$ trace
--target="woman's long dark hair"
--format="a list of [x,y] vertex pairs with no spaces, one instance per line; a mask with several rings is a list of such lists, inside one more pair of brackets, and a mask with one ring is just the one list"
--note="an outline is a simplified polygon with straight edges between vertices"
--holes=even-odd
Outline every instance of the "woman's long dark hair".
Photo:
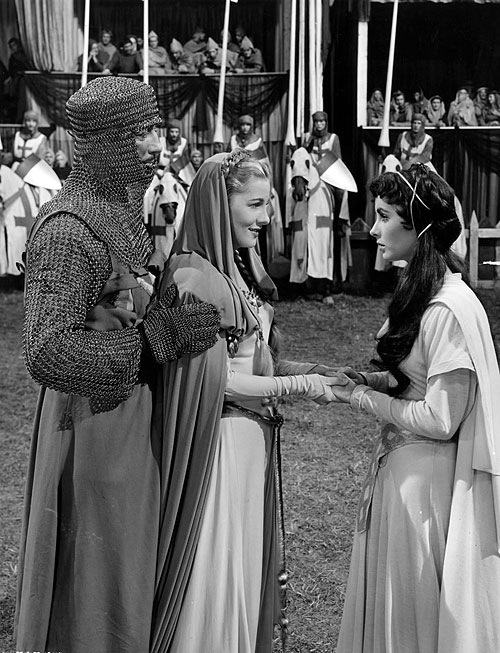
[[[392,396],[401,394],[409,384],[409,379],[400,369],[400,364],[409,354],[419,332],[422,316],[432,299],[443,285],[446,271],[460,272],[467,281],[464,261],[449,249],[461,233],[461,225],[455,210],[453,190],[441,177],[421,164],[414,164],[409,170],[398,173],[385,173],[376,178],[370,185],[371,194],[394,206],[406,228],[415,230],[419,236],[414,254],[401,275],[388,309],[389,326],[378,342],[377,349],[383,368],[389,370],[399,383],[391,392]],[[421,201],[414,196],[413,188]]]

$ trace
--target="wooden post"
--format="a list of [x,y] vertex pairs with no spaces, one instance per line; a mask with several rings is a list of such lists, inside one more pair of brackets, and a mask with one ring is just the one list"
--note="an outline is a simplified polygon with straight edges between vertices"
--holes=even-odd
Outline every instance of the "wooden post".
[[358,39],[357,62],[357,126],[366,126],[367,122],[367,109],[366,109],[368,97],[367,81],[368,65],[368,22],[358,22]]
[[85,0],[84,17],[84,26],[83,45],[82,64],[81,87],[84,87],[87,83],[88,72],[89,40],[90,7],[90,0]]
[[381,147],[389,147],[390,143],[389,136],[390,106],[392,90],[392,82],[395,46],[398,9],[398,0],[394,0],[390,42],[386,83],[383,124],[378,144]]
[[469,227],[469,272],[471,287],[477,287],[478,283],[478,265],[479,243],[478,233],[479,227],[476,212],[473,210]]
[[296,67],[296,13],[296,6],[297,0],[291,0],[291,17],[290,40],[289,76],[288,99],[288,119],[287,132],[285,138],[285,145],[294,148],[296,144],[294,124],[295,93],[296,77],[295,73]]
[[144,83],[149,83],[149,0],[143,0],[143,68],[143,79]]
[[224,97],[226,74],[227,51],[229,24],[230,4],[231,0],[226,0],[223,31],[223,39],[221,63],[221,69],[219,83],[218,103],[217,107],[216,126],[213,138],[214,150],[222,152],[224,149],[223,124],[223,115]]

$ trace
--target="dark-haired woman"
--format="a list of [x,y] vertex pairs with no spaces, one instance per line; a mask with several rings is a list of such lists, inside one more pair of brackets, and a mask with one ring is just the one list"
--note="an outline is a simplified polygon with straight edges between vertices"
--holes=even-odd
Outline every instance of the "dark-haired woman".
[[441,177],[421,165],[413,165],[407,172],[383,174],[372,182],[370,189],[375,198],[376,221],[371,231],[387,261],[406,259],[407,263],[389,306],[388,319],[379,333],[377,351],[385,371],[359,373],[349,369],[350,383],[333,389],[337,399],[382,420],[382,427],[360,501],[350,572],[337,653],[474,653],[500,651],[500,374],[486,314],[478,299],[462,278],[462,262],[449,250],[460,231],[452,190]]

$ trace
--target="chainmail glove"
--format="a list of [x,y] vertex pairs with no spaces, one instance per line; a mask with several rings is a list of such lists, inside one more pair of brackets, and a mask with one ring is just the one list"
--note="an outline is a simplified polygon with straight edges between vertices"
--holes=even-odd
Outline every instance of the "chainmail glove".
[[161,364],[175,360],[185,354],[202,352],[212,347],[215,343],[220,324],[220,316],[217,310],[213,305],[202,302],[187,304],[180,306],[173,306],[177,296],[177,290],[175,285],[170,285],[160,300],[150,308],[146,317],[140,325],[139,329],[155,361]]

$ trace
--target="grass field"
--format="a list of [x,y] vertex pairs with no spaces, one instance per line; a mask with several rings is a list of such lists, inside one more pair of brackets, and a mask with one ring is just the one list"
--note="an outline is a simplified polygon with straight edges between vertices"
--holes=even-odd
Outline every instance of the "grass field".
[[[369,458],[372,439],[377,432],[377,422],[371,417],[352,413],[348,407],[336,405],[318,408],[315,404],[301,399],[287,402],[282,409],[286,419],[282,445],[288,568],[290,572],[289,601],[290,636],[288,650],[292,653],[331,653],[334,649],[339,627],[347,577],[353,527],[358,495]],[[17,553],[21,523],[24,476],[28,458],[31,424],[36,402],[37,388],[24,369],[21,350],[22,320],[22,294],[18,291],[0,291],[1,374],[0,387],[3,408],[0,414],[0,645],[1,653],[13,653],[12,628],[15,599]],[[387,297],[365,297],[342,294],[334,296],[333,307],[301,299],[280,301],[275,308],[285,339],[284,357],[289,359],[318,361],[333,365],[348,364],[363,369],[373,355],[374,337],[384,318]],[[485,291],[480,294],[490,318],[493,332],[500,343],[500,295],[494,291]]]

